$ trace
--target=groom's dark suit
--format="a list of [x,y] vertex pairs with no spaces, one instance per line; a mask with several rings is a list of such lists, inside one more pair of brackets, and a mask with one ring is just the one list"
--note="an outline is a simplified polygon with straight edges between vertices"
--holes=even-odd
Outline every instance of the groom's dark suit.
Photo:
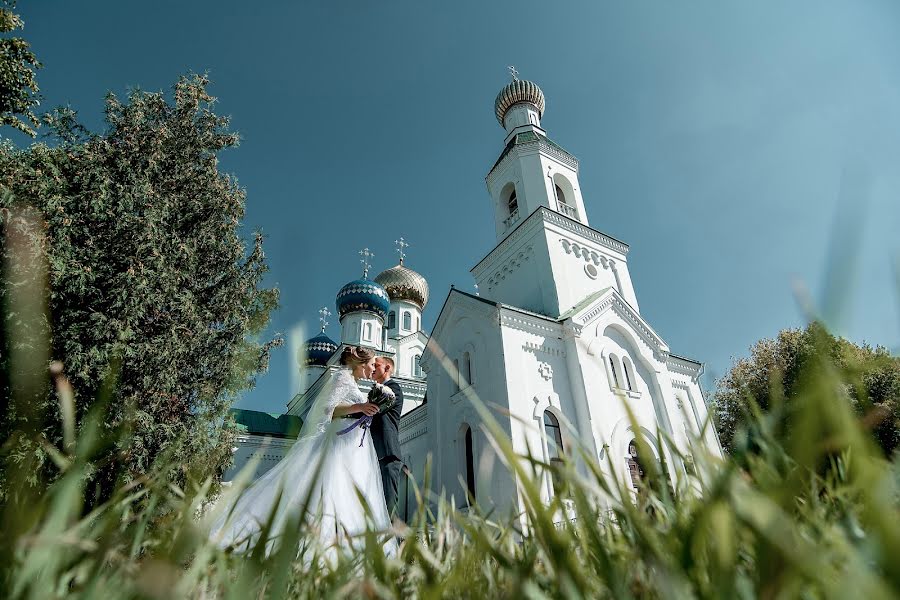
[[396,397],[396,402],[392,408],[374,418],[370,429],[374,446],[380,465],[386,503],[389,513],[393,516],[397,510],[399,484],[403,465],[399,437],[399,424],[403,402],[403,392],[398,382],[389,378],[384,384],[393,391]]

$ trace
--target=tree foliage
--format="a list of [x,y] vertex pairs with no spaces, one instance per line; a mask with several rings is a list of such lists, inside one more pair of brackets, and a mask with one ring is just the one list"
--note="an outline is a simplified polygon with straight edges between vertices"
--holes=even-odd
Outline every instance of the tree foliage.
[[[260,287],[267,266],[259,232],[248,247],[240,232],[246,194],[233,178],[219,171],[217,155],[239,143],[226,118],[216,115],[204,76],[181,77],[170,100],[162,93],[132,91],[125,102],[110,94],[106,102],[107,132],[74,136],[70,112],[49,120],[61,134],[56,147],[38,144],[21,151],[7,143],[0,148],[0,222],[5,229],[4,264],[11,265],[11,234],[21,229],[15,207],[32,206],[44,221],[36,247],[44,247],[48,285],[46,326],[32,325],[32,333],[49,335],[49,359],[62,361],[75,393],[75,411],[80,422],[97,399],[104,399],[106,430],[128,430],[97,465],[96,481],[108,487],[118,472],[130,480],[146,472],[161,453],[172,452],[183,476],[191,470],[215,474],[231,460],[231,429],[221,426],[238,391],[247,388],[266,367],[270,350],[281,341],[256,342],[277,302],[277,290]],[[19,463],[45,458],[46,446],[60,443],[59,403],[48,379],[45,386],[30,395],[6,382],[0,388],[11,408],[0,418],[3,439],[20,436],[6,445],[7,458]],[[22,314],[8,310],[3,319],[4,344],[0,365],[6,374],[27,366],[10,364],[10,349],[24,341]],[[7,267],[0,292],[6,307],[27,276]],[[36,415],[41,413],[49,424],[34,431]]]
[[[35,133],[30,125],[37,127],[39,122],[32,109],[39,104],[39,89],[36,79],[35,72],[41,65],[25,40],[16,36],[0,37],[0,125],[9,125],[33,137]],[[1,0],[6,7],[0,6],[0,34],[8,34],[22,28],[24,24],[21,18],[11,10],[14,3],[8,0]]]
[[808,379],[820,375],[815,372],[824,358],[837,372],[841,385],[834,395],[820,401],[832,401],[836,398],[845,398],[887,456],[900,447],[900,357],[892,356],[885,348],[857,345],[845,339],[833,336],[816,322],[804,329],[788,329],[781,331],[775,339],[762,339],[751,348],[749,357],[736,360],[728,373],[718,381],[714,399],[714,422],[725,450],[732,451],[742,428],[752,410],[780,414],[779,424],[789,436],[795,403],[799,390],[809,390]]

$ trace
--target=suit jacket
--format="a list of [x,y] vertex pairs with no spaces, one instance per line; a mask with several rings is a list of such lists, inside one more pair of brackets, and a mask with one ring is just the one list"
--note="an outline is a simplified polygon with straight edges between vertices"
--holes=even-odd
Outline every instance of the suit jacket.
[[399,425],[403,402],[403,390],[397,381],[390,379],[384,385],[391,389],[396,397],[396,402],[392,408],[374,418],[370,430],[374,446],[378,459],[383,462],[388,462],[392,460],[402,460],[399,437]]

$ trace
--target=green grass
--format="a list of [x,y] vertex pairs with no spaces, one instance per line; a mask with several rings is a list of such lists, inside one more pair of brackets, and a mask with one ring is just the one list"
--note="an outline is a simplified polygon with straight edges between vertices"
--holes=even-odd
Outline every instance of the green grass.
[[[698,476],[679,475],[670,490],[663,469],[648,467],[651,482],[637,499],[622,482],[608,479],[594,459],[580,453],[560,469],[578,518],[558,523],[562,500],[541,503],[535,472],[550,466],[514,455],[487,408],[473,400],[506,467],[517,471],[525,502],[526,516],[481,515],[477,507],[462,515],[443,496],[420,498],[420,509],[407,527],[397,526],[405,541],[397,558],[384,559],[377,534],[366,534],[362,547],[334,562],[305,567],[316,547],[308,547],[307,526],[298,518],[278,550],[267,557],[260,546],[247,554],[224,553],[209,542],[199,517],[213,481],[193,480],[183,490],[166,483],[172,464],[163,459],[143,479],[118,488],[109,501],[90,508],[84,496],[93,454],[102,440],[99,419],[90,419],[77,431],[65,406],[61,410],[67,441],[64,448],[49,449],[61,474],[49,488],[19,486],[16,498],[3,506],[4,542],[3,587],[10,598],[321,598],[325,597],[512,598],[887,598],[900,597],[900,519],[897,465],[883,459],[845,402],[835,370],[824,360],[809,373],[796,405],[796,427],[789,438],[778,438],[777,415],[757,414],[739,435],[734,453],[722,461],[695,452]],[[645,446],[639,454],[652,456]]]

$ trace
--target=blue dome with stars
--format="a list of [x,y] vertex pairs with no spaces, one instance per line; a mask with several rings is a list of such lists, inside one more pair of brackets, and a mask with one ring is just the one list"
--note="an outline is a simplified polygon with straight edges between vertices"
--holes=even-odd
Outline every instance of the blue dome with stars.
[[390,303],[389,295],[381,285],[366,278],[350,281],[340,289],[336,297],[336,308],[340,317],[353,312],[365,311],[374,313],[384,320],[389,309]]
[[329,359],[338,348],[338,344],[329,338],[323,331],[316,336],[306,341],[304,345],[305,361],[305,366],[325,366]]

